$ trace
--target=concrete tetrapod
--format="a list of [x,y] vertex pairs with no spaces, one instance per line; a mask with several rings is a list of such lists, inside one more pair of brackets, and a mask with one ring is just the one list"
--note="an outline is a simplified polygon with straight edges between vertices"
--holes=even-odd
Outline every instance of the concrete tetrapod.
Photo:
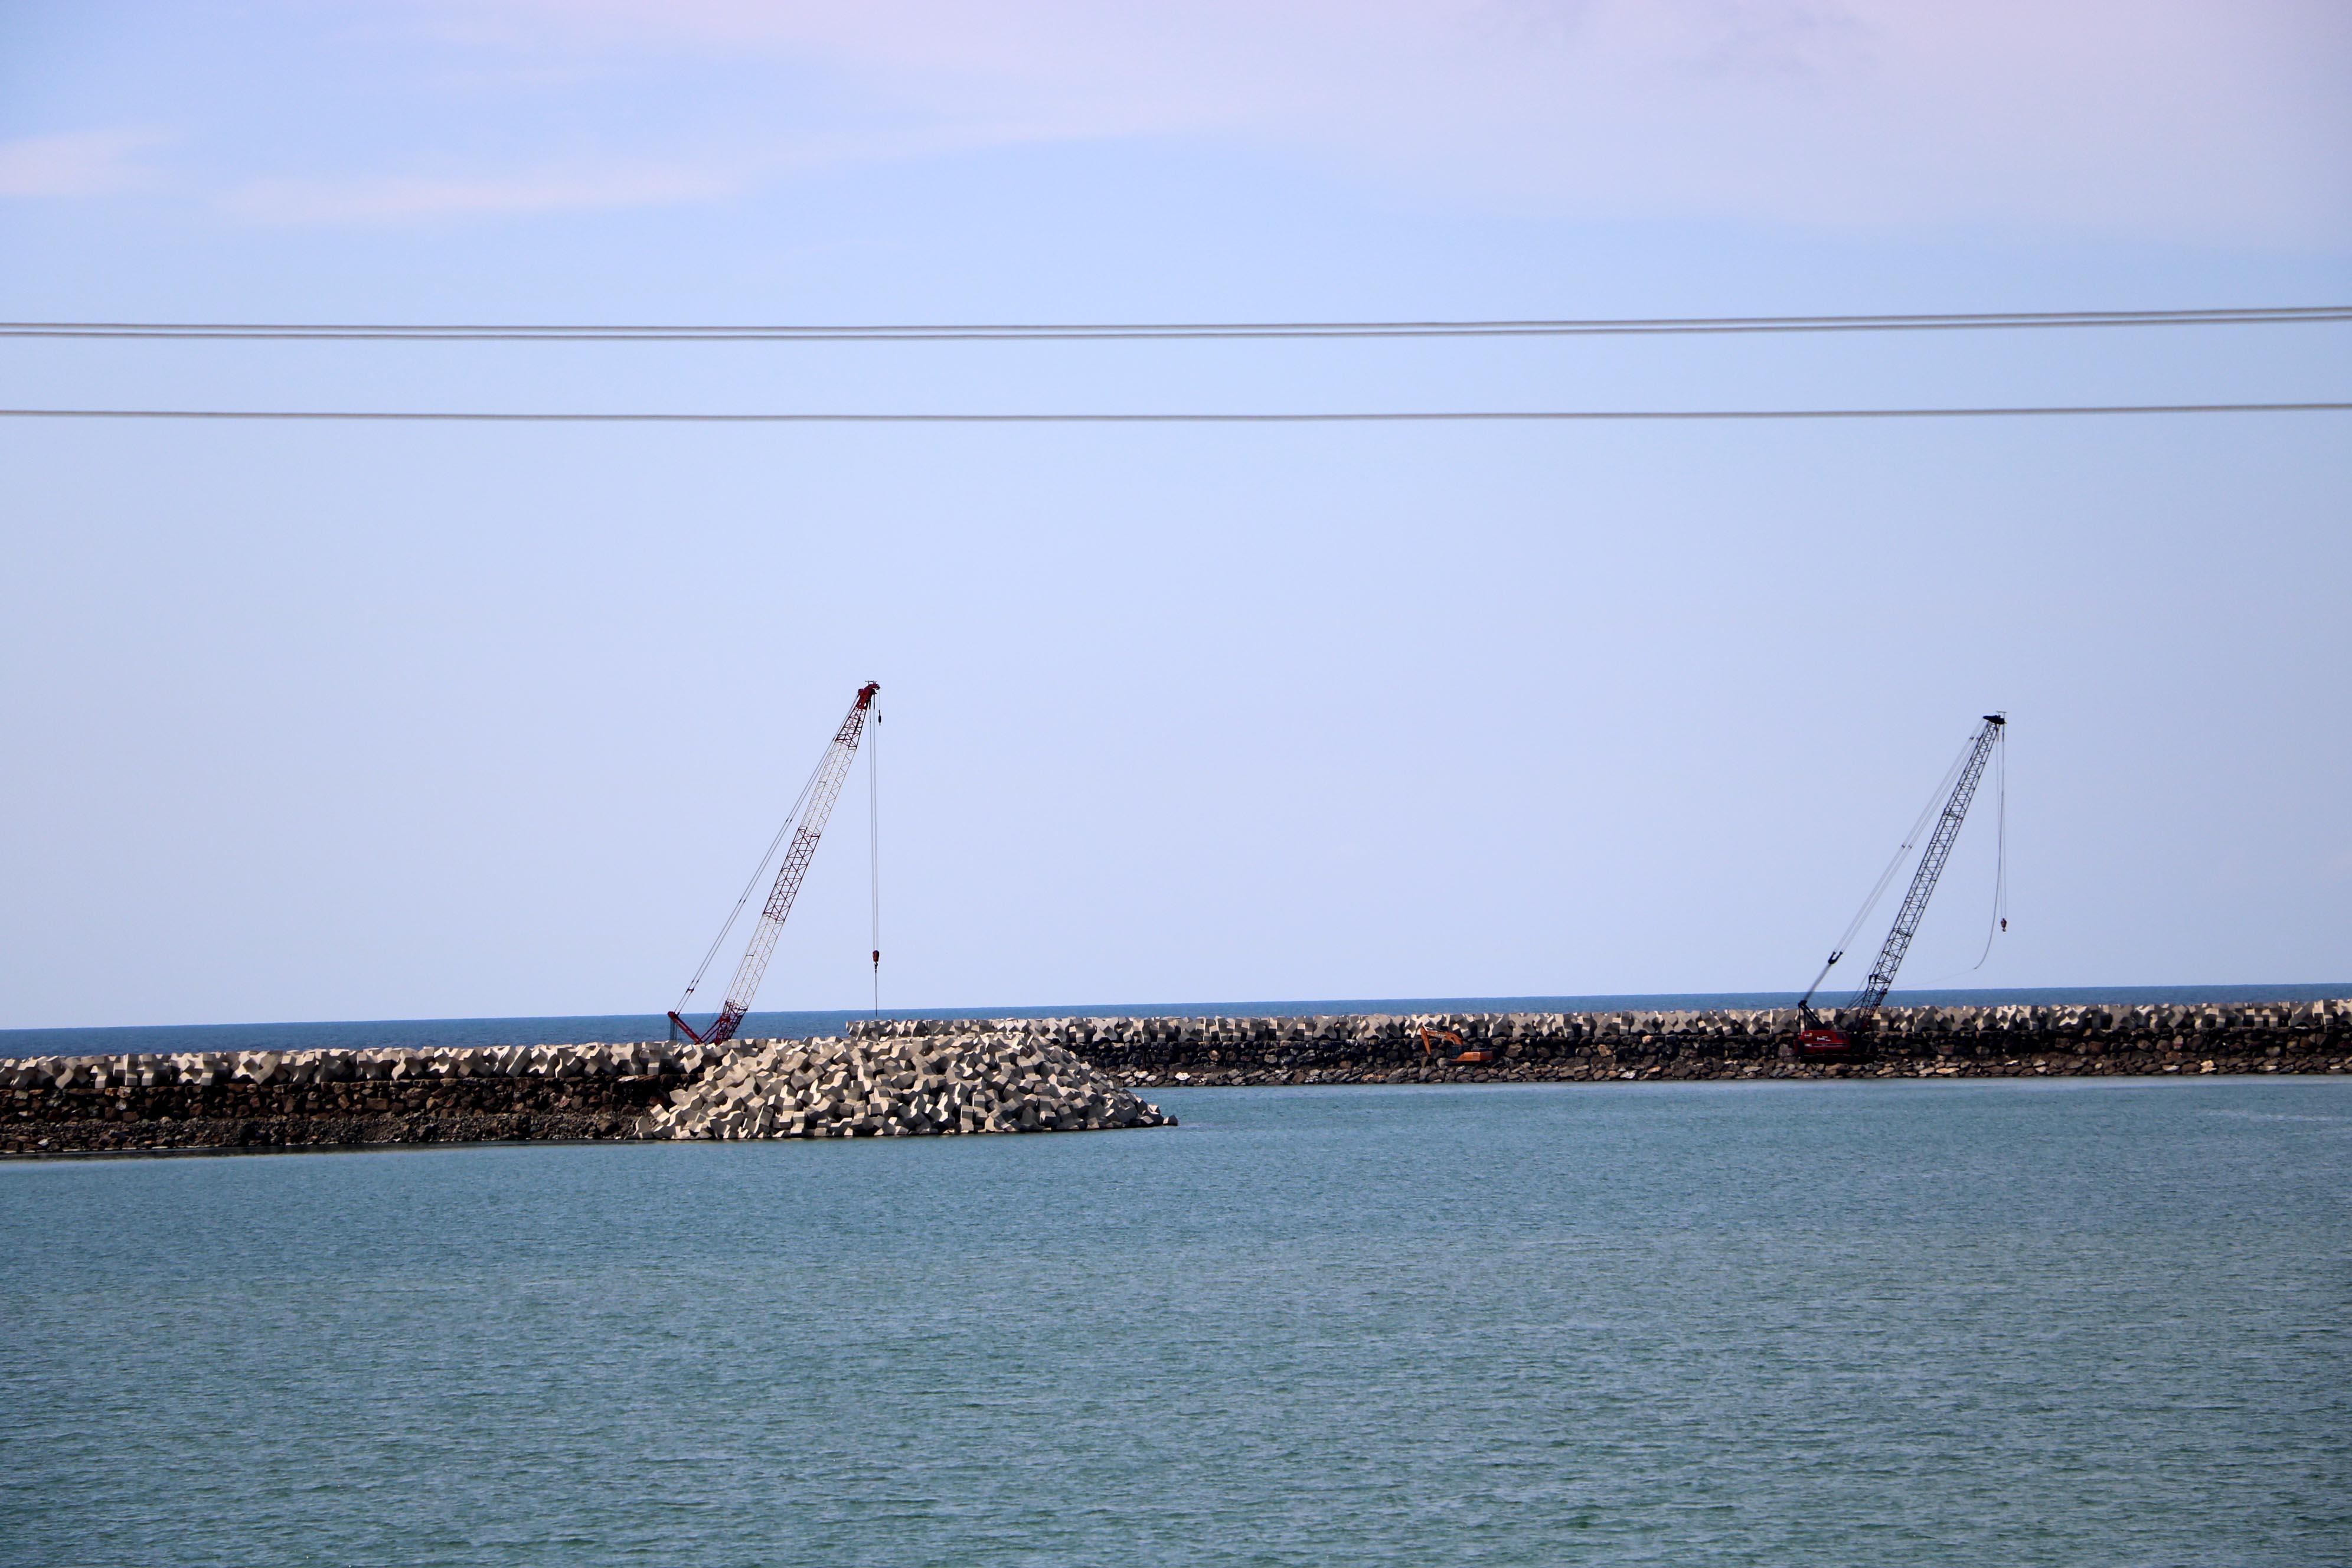
[[676,1139],[752,1139],[1083,1131],[1175,1125],[1176,1119],[1127,1091],[1065,1047],[1024,1030],[1005,1030],[965,1035],[774,1043],[713,1068],[647,1115],[646,1135]]

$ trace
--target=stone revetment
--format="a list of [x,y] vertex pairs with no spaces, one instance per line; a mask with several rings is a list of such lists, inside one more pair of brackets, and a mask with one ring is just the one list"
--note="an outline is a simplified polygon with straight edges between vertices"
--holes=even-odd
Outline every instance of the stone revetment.
[[1580,1081],[1592,1083],[1717,1079],[2155,1076],[2352,1072],[2352,998],[2290,1004],[1885,1008],[1853,1058],[1824,1061],[1797,1055],[1794,1010],[1223,1017],[889,1020],[853,1025],[845,1039],[733,1041],[716,1047],[666,1042],[0,1058],[0,1155],[533,1140],[759,1139],[1078,1131],[1173,1125],[1137,1091],[1179,1086]]

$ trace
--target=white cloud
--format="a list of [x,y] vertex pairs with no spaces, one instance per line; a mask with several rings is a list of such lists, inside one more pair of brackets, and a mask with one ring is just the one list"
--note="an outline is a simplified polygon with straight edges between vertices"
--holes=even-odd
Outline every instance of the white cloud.
[[225,204],[231,212],[257,221],[283,224],[394,225],[442,219],[610,209],[710,200],[739,189],[738,177],[723,170],[637,164],[604,168],[551,170],[499,175],[394,176],[345,179],[272,179],[253,181],[230,193]]
[[0,142],[0,197],[68,197],[101,195],[134,188],[145,182],[145,174],[134,162],[135,154],[166,139],[152,131],[120,129],[42,135]]
[[909,118],[1068,137],[1202,133],[1291,148],[1379,178],[1470,199],[1606,216],[1753,217],[1806,223],[2014,222],[2197,238],[2346,239],[2352,225],[2352,8],[2318,0],[1003,0],[983,6],[942,0],[445,0],[425,12],[473,46],[513,54],[765,58],[825,69]]

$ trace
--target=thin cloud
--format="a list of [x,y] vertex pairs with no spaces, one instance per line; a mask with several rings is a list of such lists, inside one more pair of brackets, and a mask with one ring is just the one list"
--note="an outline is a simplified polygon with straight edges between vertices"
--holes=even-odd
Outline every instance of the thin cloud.
[[1066,124],[1034,119],[908,125],[777,136],[764,142],[738,135],[709,155],[618,161],[608,167],[574,161],[557,167],[488,174],[447,174],[255,178],[233,188],[219,202],[225,211],[249,221],[283,226],[389,226],[716,202],[737,196],[780,174],[906,160],[1067,138],[1075,132]]
[[777,0],[448,0],[422,13],[474,47],[518,53],[772,59],[822,70],[907,117],[1024,121],[1072,138],[1201,133],[1301,150],[1368,176],[1466,200],[1601,216],[1727,216],[1822,224],[2015,223],[2202,239],[2352,238],[2352,11],[2322,0],[1973,0],[1967,5],[1919,5],[1913,0],[1198,0],[1174,5],[1131,0],[881,0],[853,5]]
[[722,171],[685,166],[635,165],[602,169],[544,171],[497,176],[401,175],[344,179],[266,179],[250,182],[229,194],[223,204],[231,213],[256,222],[287,225],[394,226],[449,219],[540,215],[680,204],[719,199],[740,189],[739,178]]
[[140,153],[167,140],[163,134],[147,130],[114,129],[32,136],[0,143],[0,197],[36,198],[87,197],[135,189],[151,182],[149,173],[135,161]]

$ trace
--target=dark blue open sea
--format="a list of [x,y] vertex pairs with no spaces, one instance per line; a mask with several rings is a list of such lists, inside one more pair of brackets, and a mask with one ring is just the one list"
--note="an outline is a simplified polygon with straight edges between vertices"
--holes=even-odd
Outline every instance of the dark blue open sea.
[[11,1564],[2343,1564],[2352,1549],[2352,1078],[1200,1089],[1162,1094],[1183,1125],[1162,1132],[877,1142],[501,1147],[0,1163],[0,1561]]

